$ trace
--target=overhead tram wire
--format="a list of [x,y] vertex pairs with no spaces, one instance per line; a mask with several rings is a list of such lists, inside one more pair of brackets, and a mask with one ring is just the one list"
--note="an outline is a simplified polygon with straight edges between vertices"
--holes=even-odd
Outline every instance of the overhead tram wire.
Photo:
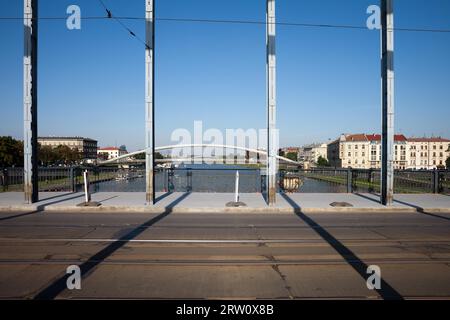
[[[211,19],[178,18],[166,18],[163,17],[159,18],[155,18],[155,21],[180,22],[189,23],[209,23],[232,24],[242,24],[265,25],[268,23],[264,21],[248,20],[233,20]],[[274,24],[278,26],[307,27],[312,28],[348,29],[359,30],[369,30],[366,26],[356,25],[321,24],[311,23],[306,23],[286,22],[278,21],[270,24]],[[121,16],[114,16],[111,11],[107,8],[101,0],[100,1],[107,12],[107,16],[89,16],[81,17],[82,20],[103,20],[114,19],[133,36],[145,44],[136,34],[125,25],[123,24],[122,20],[143,20],[147,19],[143,17]],[[397,27],[388,30],[396,31],[411,32],[436,33],[450,33],[450,29],[446,29],[404,28]],[[38,20],[66,20],[67,16],[63,17],[39,17]],[[0,17],[0,20],[23,20],[23,17]]]
[[134,32],[120,20],[122,19],[113,15],[111,10],[108,9],[108,8],[102,0],[99,0],[100,3],[105,10],[107,14],[107,17],[102,17],[108,19],[113,19],[124,29],[133,37],[137,39],[140,42],[148,49],[150,49],[149,45],[144,41]]

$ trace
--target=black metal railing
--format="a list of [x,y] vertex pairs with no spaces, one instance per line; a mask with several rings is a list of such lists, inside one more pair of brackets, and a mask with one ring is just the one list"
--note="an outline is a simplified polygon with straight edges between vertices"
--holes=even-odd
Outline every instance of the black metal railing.
[[[240,176],[239,191],[243,193],[261,193],[266,191],[266,181],[265,170],[257,168],[234,167],[226,168],[198,168],[181,167],[177,168],[155,168],[155,192],[234,192],[236,171],[238,170]],[[316,168],[312,169],[298,169],[280,170],[278,178],[278,191],[329,193],[346,193],[361,192],[378,193],[380,189],[380,171],[375,169]],[[92,167],[41,167],[38,172],[39,182],[39,191],[65,191],[74,192],[82,190],[83,182],[83,171],[88,170],[93,191],[145,191],[145,169],[141,167],[136,168],[102,167],[90,166]],[[419,171],[411,170],[400,170],[394,172],[394,193],[450,193],[450,171],[446,170]],[[5,168],[0,171],[0,192],[15,191],[23,191],[23,168]]]

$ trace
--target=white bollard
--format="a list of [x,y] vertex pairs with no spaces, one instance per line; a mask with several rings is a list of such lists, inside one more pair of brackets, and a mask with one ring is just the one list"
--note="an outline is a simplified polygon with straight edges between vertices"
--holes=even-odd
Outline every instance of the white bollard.
[[236,203],[239,202],[239,173],[240,172],[236,171],[235,188],[235,201]]
[[88,203],[91,201],[91,196],[89,190],[89,179],[88,170],[86,170],[83,172],[84,182],[85,198],[85,202]]

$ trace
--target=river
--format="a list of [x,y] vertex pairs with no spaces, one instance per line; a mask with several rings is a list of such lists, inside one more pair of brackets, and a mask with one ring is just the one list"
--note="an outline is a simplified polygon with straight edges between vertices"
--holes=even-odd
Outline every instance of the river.
[[[173,177],[168,177],[168,171],[161,172],[157,172],[155,178],[156,192],[167,192],[170,180],[173,192],[185,192],[189,190],[195,192],[234,192],[235,185],[236,171],[239,171],[239,192],[244,193],[254,193],[261,192],[262,185],[264,182],[259,169],[253,169],[235,165],[225,165],[217,164],[211,165],[197,164],[190,164],[174,170]],[[123,180],[116,180],[98,183],[93,185],[93,191],[98,192],[145,192],[145,177],[138,177],[133,179]],[[302,185],[298,191],[301,193],[346,193],[346,186],[341,184],[327,182],[305,177],[301,177]]]

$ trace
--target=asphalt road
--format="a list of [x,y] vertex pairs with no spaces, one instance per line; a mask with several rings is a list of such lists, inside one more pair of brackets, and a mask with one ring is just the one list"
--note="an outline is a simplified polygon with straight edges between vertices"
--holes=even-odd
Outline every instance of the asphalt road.
[[[194,214],[82,213],[4,212],[0,214],[0,298],[52,299],[71,298],[152,298],[156,299],[181,298],[269,298],[281,299],[304,298],[360,298],[367,299],[434,298],[450,298],[450,214],[396,213],[245,214]],[[68,290],[66,284],[66,267],[79,264],[82,274],[80,290]],[[367,266],[378,265],[381,271],[381,289],[372,290],[367,289]]]

